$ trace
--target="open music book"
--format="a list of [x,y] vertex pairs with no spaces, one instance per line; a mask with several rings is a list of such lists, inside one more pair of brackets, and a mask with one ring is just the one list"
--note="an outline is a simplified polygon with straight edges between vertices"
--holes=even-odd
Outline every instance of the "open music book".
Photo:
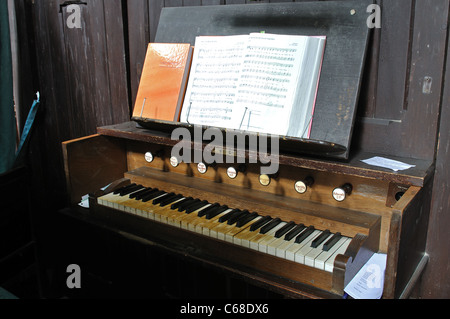
[[299,36],[253,33],[249,35],[225,36],[202,36],[196,38],[194,53],[189,80],[179,121],[186,123],[303,138],[309,138],[311,129],[315,103],[324,53],[326,37]]

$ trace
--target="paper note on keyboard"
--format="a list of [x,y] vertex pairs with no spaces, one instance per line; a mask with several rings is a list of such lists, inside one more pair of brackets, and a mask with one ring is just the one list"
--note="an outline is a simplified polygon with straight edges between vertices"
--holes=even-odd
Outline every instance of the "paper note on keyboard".
[[344,291],[350,296],[355,299],[380,299],[383,293],[384,279],[386,266],[387,254],[374,254],[370,260],[366,264],[347,286]]
[[406,170],[415,167],[415,165],[410,165],[402,162],[389,159],[381,157],[373,157],[373,158],[361,161],[369,165],[390,169],[396,172]]

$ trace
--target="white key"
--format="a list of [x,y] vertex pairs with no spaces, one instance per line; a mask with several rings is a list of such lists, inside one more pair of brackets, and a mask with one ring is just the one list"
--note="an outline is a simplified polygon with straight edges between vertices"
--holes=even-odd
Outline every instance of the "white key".
[[174,210],[173,213],[168,216],[168,223],[176,227],[182,228],[182,224],[184,220],[185,226],[188,221],[194,218],[194,212],[190,214],[186,214],[185,210],[184,210],[181,212],[177,211],[179,210]]
[[325,244],[328,240],[334,236],[334,234],[330,234],[317,248],[312,248],[310,252],[307,253],[304,257],[304,264],[311,267],[314,267],[314,262],[317,257],[318,256],[323,252],[323,248]]
[[259,243],[263,240],[274,236],[276,232],[277,231],[287,223],[281,223],[275,227],[271,230],[265,234],[258,233],[260,234],[250,240],[250,248],[259,251]]
[[187,216],[179,221],[181,221],[181,228],[187,230],[193,230],[188,227],[191,225],[191,222],[195,222],[195,220],[199,218],[198,216],[198,212],[212,205],[210,204],[205,204],[205,205],[201,207],[189,214],[184,214]]
[[344,254],[346,251],[351,242],[352,238],[348,238],[346,242],[325,262],[325,271],[329,272],[333,272],[334,266],[334,262],[336,258],[339,254]]
[[291,246],[295,244],[295,241],[296,237],[295,237],[289,241],[287,241],[283,240],[283,243],[282,243],[278,246],[275,248],[275,254],[276,256],[281,258],[286,259],[286,252]]
[[107,194],[98,198],[97,199],[97,203],[100,205],[105,206],[109,206],[109,203],[114,200],[115,196],[113,193],[108,193],[110,194]]
[[[242,242],[242,237],[241,235],[245,233],[249,233],[250,232],[249,230],[252,224],[256,222],[262,218],[261,216],[258,216],[250,222],[243,226],[244,229],[233,237],[233,243],[240,246],[244,246]],[[247,245],[246,247],[248,247]]]
[[230,231],[225,234],[225,241],[232,243],[234,243],[236,236],[241,233],[245,231],[250,228],[253,223],[257,221],[260,217],[256,217],[251,221],[240,227],[237,227],[235,223],[233,226],[235,226]]
[[201,217],[198,216],[198,213],[203,210],[211,206],[211,204],[206,204],[208,205],[204,206],[196,211],[196,212],[191,213],[194,214],[195,218],[191,219],[188,225],[188,230],[193,231],[191,232],[196,232],[196,225],[201,222],[205,220],[206,220],[206,218],[205,216]]
[[290,242],[285,240],[285,236],[284,236],[280,238],[277,238],[267,244],[267,253],[271,255],[276,256],[276,252],[277,248],[281,246],[283,244],[288,242]]
[[261,252],[267,253],[268,249],[268,246],[271,242],[276,240],[275,235],[277,231],[284,227],[287,223],[285,222],[281,222],[280,224],[273,229],[268,233],[267,232],[266,237],[259,241],[258,246],[258,250]]
[[314,261],[314,268],[325,270],[325,263],[343,244],[350,238],[346,237],[342,237],[330,250],[326,252],[324,250]]
[[314,238],[310,239],[308,243],[307,243],[300,249],[295,253],[295,262],[303,264],[305,263],[305,256],[313,249],[311,246],[311,245],[315,238],[316,238],[322,234],[322,231],[319,231],[319,235],[315,236]]
[[204,235],[209,237],[210,230],[220,224],[218,220],[223,216],[227,214],[232,211],[232,209],[228,209],[223,212],[209,220],[206,219],[206,220],[201,223],[197,224],[196,228],[196,232],[197,232]]
[[159,196],[158,196],[153,199],[147,203],[150,204],[146,210],[148,217],[146,218],[153,220],[157,220],[158,216],[157,212],[157,208],[156,206],[152,204],[152,201],[161,197],[167,196],[166,195],[166,194]]
[[[161,223],[168,224],[168,218],[170,214],[174,211],[169,207],[172,205],[184,199],[182,198],[177,200],[176,200],[164,207],[158,206],[160,209],[157,214],[158,215],[157,220],[161,222]],[[156,221],[156,218],[155,219]]]
[[237,227],[234,225],[228,225],[227,221],[223,223],[220,223],[216,226],[210,229],[210,235],[212,238],[216,238],[225,241],[226,239],[226,234],[231,231],[235,229]]
[[122,211],[130,213],[130,209],[128,208],[127,204],[131,204],[136,200],[130,198],[129,196],[134,193],[141,191],[143,189],[139,189],[124,196],[116,195],[120,197],[115,201],[114,205],[114,209],[115,208]]
[[295,254],[306,245],[310,243],[313,239],[319,235],[320,235],[321,231],[315,230],[312,234],[305,239],[302,243],[295,243],[286,249],[285,254],[285,258],[292,261],[295,261]]

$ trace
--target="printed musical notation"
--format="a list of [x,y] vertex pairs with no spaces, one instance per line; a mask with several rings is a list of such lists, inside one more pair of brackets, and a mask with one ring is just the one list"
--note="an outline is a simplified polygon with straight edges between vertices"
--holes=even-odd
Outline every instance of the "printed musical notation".
[[180,120],[187,123],[260,132],[270,134],[285,135],[308,138],[314,106],[325,43],[325,37],[292,36],[265,34],[246,35],[219,37],[197,37],[191,72]]

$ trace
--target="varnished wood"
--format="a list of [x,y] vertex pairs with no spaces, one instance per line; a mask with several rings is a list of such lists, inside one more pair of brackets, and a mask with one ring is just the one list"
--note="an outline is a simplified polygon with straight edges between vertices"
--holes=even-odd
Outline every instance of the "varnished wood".
[[[401,184],[423,186],[429,179],[432,175],[434,167],[432,161],[428,160],[419,160],[411,158],[402,158],[390,155],[389,158],[407,163],[416,166],[405,173],[395,173],[387,169],[372,167],[361,162],[361,160],[368,159],[375,156],[379,156],[379,154],[359,152],[352,155],[349,162],[330,161],[313,158],[292,156],[288,154],[280,154],[279,164],[317,170],[320,171],[342,173],[349,175],[381,180],[386,180]],[[178,144],[180,140],[172,140],[170,134],[138,128],[135,122],[126,122],[120,124],[101,127],[97,128],[97,132],[102,135],[121,138],[172,147]],[[245,158],[255,158],[254,152],[245,151]],[[193,149],[198,146],[192,145]],[[207,145],[202,145],[202,149],[206,146]]]
[[[427,245],[426,251],[432,256],[427,266],[421,286],[421,291],[424,298],[449,298],[450,294],[450,281],[442,278],[442,273],[446,273],[450,262],[449,246],[447,242],[443,243],[442,239],[447,236],[450,223],[450,203],[448,199],[450,191],[450,167],[448,164],[450,156],[450,124],[450,85],[445,85],[443,92],[440,126],[441,135],[440,133],[436,155],[436,171],[435,178],[433,182],[433,191],[431,203]],[[449,83],[450,79],[450,55],[447,54],[445,77],[445,83]],[[447,42],[447,53],[450,49],[450,42]]]
[[79,203],[84,195],[98,191],[102,187],[106,186],[114,180],[123,177],[123,173],[126,169],[126,159],[122,141],[107,139],[98,135],[88,137],[79,139],[69,142],[63,143],[63,152],[67,186],[70,196],[70,202],[73,204]]

